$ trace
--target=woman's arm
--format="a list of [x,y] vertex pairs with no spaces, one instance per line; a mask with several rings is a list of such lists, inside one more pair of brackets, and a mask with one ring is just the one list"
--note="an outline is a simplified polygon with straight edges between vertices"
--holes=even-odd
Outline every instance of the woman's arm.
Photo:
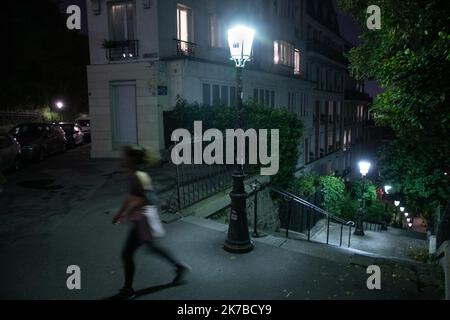
[[131,195],[127,195],[124,200],[121,207],[118,212],[113,218],[113,224],[114,224],[118,223],[120,219],[128,215],[135,210],[139,209],[143,206],[145,205],[145,200],[144,198]]

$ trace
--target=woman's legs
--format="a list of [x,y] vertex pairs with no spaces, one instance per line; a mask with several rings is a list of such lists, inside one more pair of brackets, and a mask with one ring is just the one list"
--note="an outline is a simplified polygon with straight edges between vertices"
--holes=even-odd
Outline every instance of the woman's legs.
[[136,250],[140,245],[140,243],[137,232],[136,227],[132,227],[127,239],[126,243],[122,251],[122,258],[124,265],[125,282],[124,289],[131,289],[133,281],[135,269],[135,265],[133,259],[133,255]]
[[162,258],[176,267],[180,267],[181,263],[170,251],[160,245],[157,241],[153,240],[148,242],[148,245],[149,249],[158,255]]

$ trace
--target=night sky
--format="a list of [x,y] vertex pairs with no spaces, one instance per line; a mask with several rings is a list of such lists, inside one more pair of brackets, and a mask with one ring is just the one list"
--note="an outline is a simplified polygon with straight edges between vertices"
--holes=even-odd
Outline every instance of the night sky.
[[[341,35],[352,44],[357,45],[359,42],[358,36],[361,32],[360,28],[353,20],[350,16],[339,14],[338,16],[340,28]],[[65,14],[67,7],[72,4],[80,6],[82,13],[82,28],[81,32],[87,35],[88,31],[87,19],[86,10],[86,0],[54,0],[59,4],[61,11]],[[381,91],[380,89],[375,81],[366,81],[366,92],[372,96],[374,96]]]

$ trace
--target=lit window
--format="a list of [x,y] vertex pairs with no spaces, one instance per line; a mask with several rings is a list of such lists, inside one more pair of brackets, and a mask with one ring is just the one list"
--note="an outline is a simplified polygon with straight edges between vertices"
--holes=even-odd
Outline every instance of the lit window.
[[222,48],[223,46],[223,38],[222,33],[224,29],[221,21],[218,19],[216,14],[214,14],[210,16],[209,25],[210,23],[210,43],[211,47],[215,47]]
[[285,41],[274,41],[274,64],[280,64],[292,67],[294,63],[293,62],[294,58],[293,60],[294,49],[293,45]]
[[299,49],[295,49],[294,52],[294,74],[299,75],[300,75],[300,68],[301,70],[300,61],[300,51]]
[[182,5],[177,5],[177,39],[181,41],[181,50],[188,52],[188,42],[192,42],[192,10]]

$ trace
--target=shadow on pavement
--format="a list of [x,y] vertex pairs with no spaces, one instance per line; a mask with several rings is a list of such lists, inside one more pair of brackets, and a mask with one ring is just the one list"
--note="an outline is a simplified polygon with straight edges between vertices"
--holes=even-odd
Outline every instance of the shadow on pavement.
[[[174,283],[172,282],[165,284],[153,286],[135,291],[135,295],[132,300],[133,300],[142,296],[143,296],[157,292],[162,290],[183,285],[184,285],[188,282],[183,281],[182,282]],[[118,295],[114,295],[112,296],[100,299],[101,300],[116,300]]]

